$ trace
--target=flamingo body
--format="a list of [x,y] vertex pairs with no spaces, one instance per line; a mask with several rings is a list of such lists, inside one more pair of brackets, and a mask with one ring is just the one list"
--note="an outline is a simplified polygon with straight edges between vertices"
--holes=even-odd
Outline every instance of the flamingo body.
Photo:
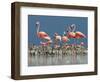
[[37,35],[39,38],[43,38],[48,37],[48,34],[44,32],[40,31],[42,32],[38,32]]
[[62,36],[62,40],[63,42],[67,42],[69,40],[67,36]]
[[61,41],[61,37],[60,34],[59,36],[57,32],[56,34],[55,32],[54,37],[56,41]]
[[76,38],[85,38],[86,36],[81,32],[77,31],[76,34]]
[[75,38],[76,34],[75,32],[69,32],[67,36],[69,37],[67,38]]
[[56,37],[55,35],[55,39],[61,41],[61,36],[57,35]]

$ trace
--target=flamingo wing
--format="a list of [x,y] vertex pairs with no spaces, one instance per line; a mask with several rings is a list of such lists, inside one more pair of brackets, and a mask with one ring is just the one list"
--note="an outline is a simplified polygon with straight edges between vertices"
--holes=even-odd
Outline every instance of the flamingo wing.
[[75,38],[76,33],[74,32],[69,32],[67,36],[69,37],[67,38]]
[[44,32],[40,31],[42,32],[38,32],[38,34],[37,34],[39,38],[49,37],[48,36],[48,34]]
[[77,31],[76,34],[76,38],[85,38],[86,37],[85,34],[84,34],[81,32]]

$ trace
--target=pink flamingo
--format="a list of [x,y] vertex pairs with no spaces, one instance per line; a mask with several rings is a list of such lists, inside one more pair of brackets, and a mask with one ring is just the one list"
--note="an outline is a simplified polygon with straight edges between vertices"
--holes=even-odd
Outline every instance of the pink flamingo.
[[73,38],[74,40],[74,44],[72,44],[72,46],[75,45],[76,31],[75,33],[76,26],[77,25],[73,24],[71,26],[67,28],[67,32],[69,32],[67,34],[68,38]]
[[[66,42],[69,41],[68,36],[67,38],[65,31],[64,33],[61,39],[63,40],[61,41],[65,44],[64,45],[66,45]],[[63,46],[65,47],[67,46]]]
[[[81,32],[77,31],[76,34],[76,38],[79,39],[86,38],[86,36]],[[85,44],[82,42],[79,44],[82,46]],[[81,49],[81,55],[82,53],[82,47]]]
[[77,31],[76,32],[76,36],[75,34],[76,39],[79,39],[86,38],[85,34],[81,33],[83,32]]
[[[82,32],[78,31],[74,32],[76,28],[76,26],[77,25],[73,24],[69,27],[69,30],[72,32],[68,32],[68,37],[71,38],[81,39],[86,37]],[[76,52],[75,51],[75,53],[76,53]]]
[[77,25],[73,24],[69,27],[68,38],[74,38],[79,39],[87,37],[81,32],[79,31],[74,32],[76,28],[76,26]]
[[75,32],[68,32],[68,38],[75,38]]
[[54,36],[54,43],[55,45],[54,46],[55,48],[60,47],[58,44],[59,41],[61,41],[61,36],[57,34],[59,33],[55,33]]
[[[75,28],[76,30],[76,26],[77,25],[73,24],[67,28],[67,34],[68,38],[74,38],[74,40],[75,40],[76,37]],[[72,47],[74,47],[72,50],[73,54],[71,55],[73,55],[72,59],[72,63],[76,63],[76,56],[75,45],[75,41],[74,42],[74,44],[72,44]]]
[[38,38],[42,39],[44,41],[50,41],[51,39],[47,33],[42,31],[39,31],[40,27],[40,22],[38,20],[36,23],[37,30],[37,34]]
[[69,40],[67,36],[62,36],[62,42],[67,42]]

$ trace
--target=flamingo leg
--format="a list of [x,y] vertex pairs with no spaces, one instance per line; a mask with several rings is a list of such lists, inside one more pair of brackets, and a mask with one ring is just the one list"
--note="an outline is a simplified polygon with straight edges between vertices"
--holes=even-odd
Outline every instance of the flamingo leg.
[[72,59],[72,63],[75,64],[76,64],[77,55],[76,52],[76,45],[75,47],[76,42],[75,41],[77,40],[74,39],[73,51]]

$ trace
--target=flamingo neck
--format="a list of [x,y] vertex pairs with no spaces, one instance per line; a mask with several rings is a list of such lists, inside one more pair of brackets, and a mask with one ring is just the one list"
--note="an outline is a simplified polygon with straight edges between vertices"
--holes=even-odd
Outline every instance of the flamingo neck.
[[39,31],[40,30],[40,26],[38,24],[37,27],[37,35]]

